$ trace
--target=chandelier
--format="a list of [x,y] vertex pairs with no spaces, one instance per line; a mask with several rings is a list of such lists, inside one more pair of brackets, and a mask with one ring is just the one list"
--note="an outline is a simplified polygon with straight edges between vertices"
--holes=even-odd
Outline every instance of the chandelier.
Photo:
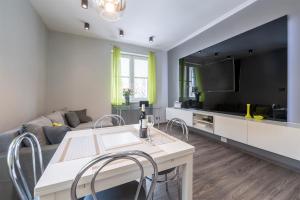
[[117,21],[121,18],[122,14],[125,9],[126,5],[126,0],[94,0],[97,9],[101,17],[108,21],[113,21],[111,22]]

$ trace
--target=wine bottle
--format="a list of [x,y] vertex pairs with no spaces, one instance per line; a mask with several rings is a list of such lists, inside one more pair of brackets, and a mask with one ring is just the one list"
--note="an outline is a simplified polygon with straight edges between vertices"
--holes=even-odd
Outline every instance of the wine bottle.
[[146,119],[145,104],[142,104],[140,117],[139,118],[140,128],[139,132],[140,138],[147,138],[147,124]]

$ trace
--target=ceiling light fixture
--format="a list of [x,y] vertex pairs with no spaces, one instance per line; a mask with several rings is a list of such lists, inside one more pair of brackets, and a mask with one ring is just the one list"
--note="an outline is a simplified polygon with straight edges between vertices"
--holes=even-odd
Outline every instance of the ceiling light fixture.
[[150,36],[149,38],[149,42],[152,43],[154,42],[154,36]]
[[81,7],[85,9],[88,9],[88,0],[81,0]]
[[124,37],[124,31],[121,29],[119,29],[119,37]]
[[90,28],[90,27],[89,23],[85,22],[84,24],[84,28],[85,30],[89,30]]
[[99,11],[101,17],[108,21],[114,22],[119,20],[121,17],[126,6],[126,0],[94,0],[95,3],[98,11]]

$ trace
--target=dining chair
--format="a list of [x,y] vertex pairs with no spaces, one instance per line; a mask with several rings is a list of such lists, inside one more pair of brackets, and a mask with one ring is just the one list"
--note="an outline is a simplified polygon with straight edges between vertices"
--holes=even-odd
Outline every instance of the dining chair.
[[[180,180],[179,167],[176,167],[172,168],[158,172],[158,176],[157,183],[161,183],[166,185],[166,191],[168,191],[168,183],[171,181],[176,181],[177,183],[178,198],[180,199],[180,193],[181,195],[180,188]],[[169,134],[172,134],[173,127],[176,126],[180,128],[181,128],[181,132],[187,142],[189,139],[189,131],[186,122],[183,120],[178,118],[174,118],[170,120],[169,120],[166,126],[165,132]],[[146,178],[151,181],[152,181],[152,178],[148,177]],[[173,176],[169,177],[168,175],[173,173]]]
[[179,118],[174,118],[170,120],[169,120],[166,126],[166,130],[165,128],[166,133],[170,133],[169,130],[171,131],[173,129],[174,125],[177,126],[181,127],[183,136],[184,136],[187,142],[189,139],[189,131],[187,125],[185,121]]
[[[134,200],[151,200],[156,184],[158,173],[158,169],[156,163],[151,156],[146,153],[141,151],[136,150],[134,151],[127,151],[116,153],[105,154],[94,159],[88,163],[79,171],[74,180],[71,187],[71,200],[78,200],[77,193],[77,186],[79,181],[82,177],[85,172],[100,162],[102,163],[95,172],[94,172],[90,183],[91,195],[86,196],[81,199],[88,200]],[[141,173],[140,174],[139,183],[138,181],[134,181],[120,185],[116,187],[99,192],[96,193],[95,186],[96,178],[101,170],[106,166],[111,163],[119,160],[130,160],[134,162],[138,166]],[[149,161],[153,168],[153,177],[152,175],[153,182],[152,182],[147,195],[143,187],[142,186],[144,182],[145,178],[144,169],[142,163],[136,157],[142,157]]]
[[94,124],[94,129],[96,129],[97,128],[99,123],[100,123],[100,128],[104,127],[103,126],[103,122],[106,120],[115,120],[117,122],[117,126],[120,126],[125,125],[125,121],[122,116],[114,114],[108,114],[110,115],[105,115],[97,120]]
[[[23,134],[16,137],[12,142],[9,147],[7,157],[7,161],[9,172],[9,174],[14,186],[16,189],[19,196],[21,200],[32,200],[34,199],[32,194],[31,193],[23,171],[22,168],[20,161],[20,148],[22,144],[23,141],[27,141],[31,148],[31,152],[33,171],[33,175],[34,185],[36,185],[38,179],[37,174],[37,165],[39,162],[40,170],[40,175],[42,174],[44,170],[43,161],[40,144],[39,144],[38,140],[34,134],[27,132]],[[36,159],[36,155],[37,153],[38,160]]]

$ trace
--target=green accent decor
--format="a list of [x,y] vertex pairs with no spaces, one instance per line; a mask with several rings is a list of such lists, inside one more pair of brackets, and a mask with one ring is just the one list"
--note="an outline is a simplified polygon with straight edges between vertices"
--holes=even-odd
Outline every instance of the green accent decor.
[[194,70],[195,68],[196,85],[196,88],[197,86],[199,92],[201,92],[201,95],[199,100],[200,102],[204,102],[205,98],[205,94],[203,90],[202,79],[201,71],[200,71],[199,67],[195,67]]
[[184,78],[185,80],[184,76],[184,72],[185,62],[183,58],[179,60],[179,96],[181,100],[184,96],[184,81],[185,83]]
[[121,84],[121,68],[120,70],[121,64],[121,55],[120,48],[116,47],[113,47],[113,50],[111,58],[111,101],[112,105],[122,105],[123,101],[122,95]]
[[155,104],[156,102],[157,97],[156,96],[156,61],[155,54],[153,52],[149,52],[148,57],[148,98],[149,104]]

